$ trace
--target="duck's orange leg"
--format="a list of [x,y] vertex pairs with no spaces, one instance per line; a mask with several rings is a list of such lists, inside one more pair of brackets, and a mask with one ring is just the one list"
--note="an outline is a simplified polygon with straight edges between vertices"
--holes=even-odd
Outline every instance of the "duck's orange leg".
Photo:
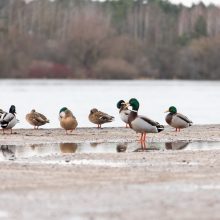
[[144,136],[143,141],[145,142],[146,141],[146,137],[147,133],[144,133]]
[[141,133],[141,136],[139,141],[142,142],[143,137],[143,133]]

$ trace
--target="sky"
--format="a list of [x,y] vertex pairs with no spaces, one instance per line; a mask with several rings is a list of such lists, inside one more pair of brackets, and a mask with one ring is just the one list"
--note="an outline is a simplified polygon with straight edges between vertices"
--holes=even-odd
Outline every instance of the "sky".
[[[202,1],[204,4],[209,5],[211,3],[213,3],[220,6],[220,0],[170,0],[170,2],[178,4],[181,3],[187,6],[190,6],[194,3],[198,3]],[[29,2],[34,0],[26,0],[26,2]],[[106,0],[98,0],[100,1],[104,1]],[[97,0],[95,0],[97,1],[99,1]]]

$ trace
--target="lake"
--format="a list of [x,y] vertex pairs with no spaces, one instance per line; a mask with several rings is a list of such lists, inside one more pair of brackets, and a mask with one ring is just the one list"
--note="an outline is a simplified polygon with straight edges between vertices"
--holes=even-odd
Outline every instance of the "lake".
[[46,115],[50,119],[50,123],[42,127],[47,128],[54,128],[59,127],[58,112],[63,107],[67,107],[72,110],[78,121],[79,127],[90,127],[95,126],[88,121],[88,115],[91,108],[95,108],[115,116],[115,121],[104,126],[112,127],[117,126],[124,126],[123,122],[119,119],[118,110],[115,104],[121,99],[128,100],[134,97],[140,101],[140,105],[139,114],[147,116],[165,125],[165,111],[172,105],[176,106],[179,112],[186,115],[196,124],[207,124],[220,123],[219,111],[220,109],[220,81],[190,81],[168,80],[139,80],[123,81],[82,80],[0,80],[0,108],[7,111],[12,103],[17,107],[17,118],[21,121],[15,128],[32,128],[25,120],[25,115],[33,109]]

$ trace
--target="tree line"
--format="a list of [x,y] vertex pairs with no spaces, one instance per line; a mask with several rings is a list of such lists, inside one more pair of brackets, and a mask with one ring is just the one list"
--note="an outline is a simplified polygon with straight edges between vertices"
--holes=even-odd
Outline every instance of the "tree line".
[[26,4],[24,0],[0,0],[0,78],[54,78],[107,79],[139,79],[143,78],[164,79],[220,79],[220,64],[219,60],[220,54],[220,8],[214,5],[206,6],[200,3],[189,8],[182,5],[175,5],[166,0],[107,0],[103,2],[88,0],[35,0]]

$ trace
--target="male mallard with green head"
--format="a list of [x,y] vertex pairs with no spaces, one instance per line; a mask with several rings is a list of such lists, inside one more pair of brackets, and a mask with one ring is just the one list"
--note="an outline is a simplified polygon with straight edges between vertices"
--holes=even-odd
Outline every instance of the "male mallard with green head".
[[66,133],[67,134],[69,133],[66,131],[70,130],[72,132],[77,127],[78,123],[74,115],[73,114],[68,108],[65,107],[61,108],[61,109],[59,113],[59,118],[61,127],[65,129]]
[[34,126],[34,129],[38,129],[38,127],[43,125],[50,122],[49,121],[43,114],[37,112],[33,109],[31,112],[26,115],[26,119],[30,124]]
[[172,106],[166,111],[165,112],[165,113],[168,112],[170,113],[166,115],[165,119],[168,124],[173,127],[177,129],[175,130],[177,131],[181,129],[186,128],[192,125],[194,123],[186,117],[186,116],[179,113],[177,113],[177,111],[176,107]]
[[16,115],[16,107],[13,105],[12,104],[9,110],[9,113],[5,112],[2,115],[0,120],[0,124],[3,130],[3,134],[4,134],[4,130],[6,129],[10,129],[11,131],[11,135],[12,133],[12,128],[20,121],[18,120],[17,119],[15,113]]
[[126,123],[126,129],[128,126],[128,117],[130,113],[130,111],[127,106],[124,100],[120,100],[117,104],[117,108],[119,109],[119,114],[122,121]]
[[129,100],[129,104],[128,102],[127,105],[132,107],[132,109],[128,117],[128,121],[130,128],[131,128],[138,133],[141,133],[141,137],[140,140],[141,142],[145,142],[147,133],[156,133],[160,132],[164,130],[164,126],[159,124],[159,123],[148,118],[147,117],[138,115],[139,105],[139,103],[137,99],[133,98]]
[[114,119],[114,117],[109,115],[106,113],[102,112],[95,108],[94,108],[92,109],[91,109],[90,113],[88,119],[89,117],[90,122],[91,122],[98,125],[98,128],[101,128],[101,125],[105,123],[112,122]]

